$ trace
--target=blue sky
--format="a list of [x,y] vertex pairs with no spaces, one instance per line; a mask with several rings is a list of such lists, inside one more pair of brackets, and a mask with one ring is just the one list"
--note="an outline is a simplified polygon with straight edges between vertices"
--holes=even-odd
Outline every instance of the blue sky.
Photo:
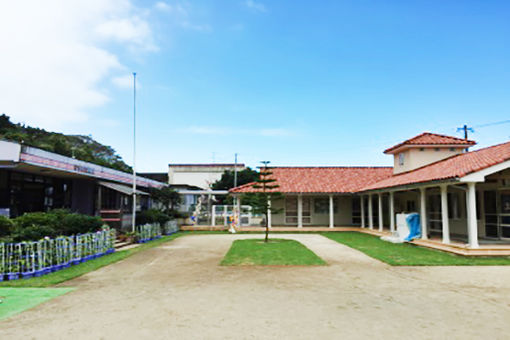
[[[27,74],[18,92],[12,92],[9,98],[22,98],[0,108],[16,120],[70,133],[91,134],[95,139],[112,146],[131,164],[132,96],[129,77],[132,70],[138,73],[138,168],[142,171],[166,171],[167,163],[231,162],[238,152],[239,160],[255,167],[260,160],[269,160],[275,165],[391,165],[391,157],[381,153],[384,149],[424,131],[462,136],[455,129],[465,123],[474,126],[510,119],[510,37],[509,3],[505,1],[223,1],[113,1],[83,1],[79,12],[56,1],[48,14],[57,16],[51,23],[61,39],[42,37],[45,46],[54,46],[57,52],[39,51],[34,54],[58,53],[59,63],[50,64],[50,74]],[[482,146],[508,141],[510,137],[510,123],[477,128],[472,136]],[[20,36],[27,39],[49,22],[26,21]],[[74,46],[74,41],[86,51],[77,60],[80,49],[63,49],[60,53],[59,46]],[[20,74],[13,72],[12,81],[3,83],[11,91]],[[34,70],[48,66],[33,58]],[[69,24],[59,12],[83,25]],[[35,80],[43,77],[49,89]],[[13,56],[19,46],[12,44]],[[26,15],[21,9],[15,13]]]

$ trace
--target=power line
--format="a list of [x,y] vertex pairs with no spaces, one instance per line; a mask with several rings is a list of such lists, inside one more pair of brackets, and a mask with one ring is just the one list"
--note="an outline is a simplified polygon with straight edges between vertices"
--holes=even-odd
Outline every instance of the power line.
[[500,121],[496,122],[488,123],[475,126],[474,127],[474,128],[478,128],[490,126],[499,125],[503,124],[510,123],[510,120],[503,120],[505,121]]

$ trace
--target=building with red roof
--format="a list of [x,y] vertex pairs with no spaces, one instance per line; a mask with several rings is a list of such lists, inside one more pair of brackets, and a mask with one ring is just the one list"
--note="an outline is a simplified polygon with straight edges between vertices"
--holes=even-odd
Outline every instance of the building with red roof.
[[[394,167],[271,167],[272,178],[279,187],[273,190],[284,194],[284,199],[271,203],[283,212],[269,217],[272,226],[351,226],[395,230],[395,217],[397,213],[416,212],[420,214],[421,238],[426,239],[432,235],[441,236],[444,243],[450,243],[450,239],[466,240],[469,248],[477,248],[480,240],[510,240],[510,142],[472,151],[467,150],[477,143],[471,140],[425,132],[383,151],[394,156]],[[250,183],[230,190],[233,195],[240,197],[244,194],[260,191]]]

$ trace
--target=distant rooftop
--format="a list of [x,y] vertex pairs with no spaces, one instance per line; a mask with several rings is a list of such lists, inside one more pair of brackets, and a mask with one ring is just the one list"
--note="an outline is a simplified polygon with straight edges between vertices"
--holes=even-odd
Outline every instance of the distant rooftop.
[[232,167],[236,166],[239,167],[243,167],[246,165],[243,163],[236,163],[238,164],[232,163],[207,163],[187,164],[175,164],[169,163],[170,168],[171,167]]

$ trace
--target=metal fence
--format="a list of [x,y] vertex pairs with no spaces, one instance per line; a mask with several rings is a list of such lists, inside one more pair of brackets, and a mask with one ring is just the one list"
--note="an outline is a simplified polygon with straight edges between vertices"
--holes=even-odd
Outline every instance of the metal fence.
[[63,236],[55,238],[45,238],[38,241],[29,241],[17,243],[0,243],[0,281],[24,278],[38,277],[65,268],[114,252],[114,245],[116,237],[116,231],[113,229],[106,228],[102,230],[94,233],[81,234],[70,236]]

